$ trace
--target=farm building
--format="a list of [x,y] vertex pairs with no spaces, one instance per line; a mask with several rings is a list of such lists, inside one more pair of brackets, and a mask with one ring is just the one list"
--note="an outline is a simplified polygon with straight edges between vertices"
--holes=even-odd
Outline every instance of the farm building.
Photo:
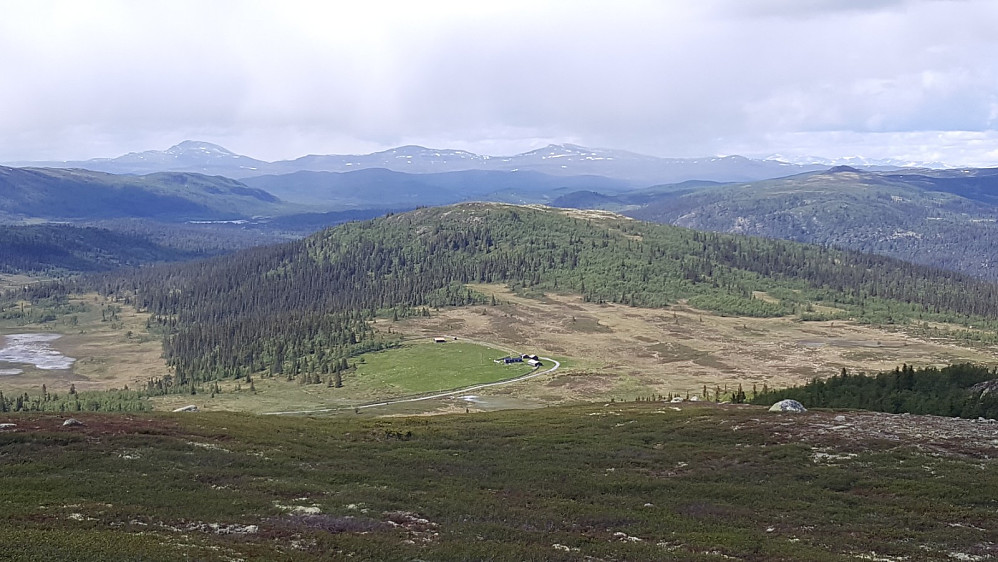
[[539,367],[543,365],[538,359],[536,359],[530,358],[532,359],[527,359],[526,363],[533,367]]
[[524,358],[518,356],[514,357],[504,357],[500,359],[494,361],[499,364],[503,364],[507,365],[515,363],[522,363]]
[[442,337],[435,337],[434,339],[434,343],[444,343],[448,340],[446,338]]

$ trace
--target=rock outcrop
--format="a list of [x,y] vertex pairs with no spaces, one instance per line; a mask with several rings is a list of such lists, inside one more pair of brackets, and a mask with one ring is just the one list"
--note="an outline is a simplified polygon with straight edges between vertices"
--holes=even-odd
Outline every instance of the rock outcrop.
[[808,411],[799,401],[789,399],[785,399],[778,402],[771,406],[769,410],[771,412],[789,412],[800,413]]

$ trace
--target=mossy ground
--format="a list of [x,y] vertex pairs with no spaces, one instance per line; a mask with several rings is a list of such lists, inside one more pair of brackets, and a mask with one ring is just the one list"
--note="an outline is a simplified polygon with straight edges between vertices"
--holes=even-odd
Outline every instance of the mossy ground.
[[[18,424],[0,433],[0,542],[4,559],[150,560],[191,558],[209,560],[376,560],[717,560],[848,560],[863,556],[897,560],[947,560],[956,555],[993,557],[998,539],[993,514],[998,505],[995,430],[984,425],[968,448],[935,435],[899,441],[879,432],[837,432],[833,413],[771,414],[754,407],[618,402],[487,413],[405,418],[336,417],[330,418],[279,417],[229,413],[114,415],[81,415],[82,427],[63,427],[61,416],[4,414],[0,422]],[[896,423],[919,424],[918,416],[907,416]],[[878,414],[846,413],[858,421]]]

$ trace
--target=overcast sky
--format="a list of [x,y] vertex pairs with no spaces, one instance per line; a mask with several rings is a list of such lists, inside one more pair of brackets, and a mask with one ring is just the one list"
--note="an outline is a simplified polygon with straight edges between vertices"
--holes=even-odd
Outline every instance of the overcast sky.
[[856,155],[998,167],[998,0],[569,0],[296,2],[194,1],[0,0],[0,161],[110,157],[134,151],[164,149],[185,139],[206,140],[258,159],[279,160],[308,154],[365,153],[408,143],[504,156],[560,141],[674,157],[736,154],[839,157]]

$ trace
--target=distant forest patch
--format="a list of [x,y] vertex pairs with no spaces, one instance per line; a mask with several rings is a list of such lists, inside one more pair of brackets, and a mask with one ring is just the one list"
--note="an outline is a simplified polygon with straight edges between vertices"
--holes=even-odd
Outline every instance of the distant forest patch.
[[998,418],[998,370],[974,364],[960,364],[941,368],[927,367],[919,369],[907,365],[877,375],[851,374],[844,370],[838,375],[824,379],[816,379],[802,386],[759,393],[752,400],[752,404],[770,404],[783,399],[797,400],[807,407],[861,409],[893,413],[923,414],[969,418]]

